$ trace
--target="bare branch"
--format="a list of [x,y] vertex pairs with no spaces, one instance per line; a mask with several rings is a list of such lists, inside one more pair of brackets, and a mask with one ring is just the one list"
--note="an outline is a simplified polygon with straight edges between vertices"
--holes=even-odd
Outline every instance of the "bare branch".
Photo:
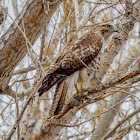
[[38,89],[39,86],[41,81],[36,84],[37,83],[35,83],[31,93],[27,101],[23,107],[19,115],[19,116],[16,121],[13,127],[8,135],[6,140],[10,140],[14,132],[15,132],[18,125],[20,121],[21,120],[24,113],[31,100],[33,100],[35,94]]
[[32,90],[32,87],[28,88],[29,89],[24,90],[21,92],[15,93],[17,92],[15,92],[8,86],[5,90],[4,92],[0,92],[1,95],[8,95],[14,98],[16,98],[16,96],[20,98],[25,97],[23,96],[28,96]]
[[[14,70],[14,69],[17,65],[27,53],[27,49],[25,39],[21,32],[18,28],[17,25],[22,29],[23,29],[22,22],[21,23],[22,19],[25,23],[25,27],[26,35],[31,44],[35,44],[34,43],[41,33],[42,28],[44,21],[44,9],[42,4],[42,0],[29,0],[25,6],[24,7],[22,11],[19,15],[16,20],[7,31],[1,38],[0,45],[0,64],[1,62],[0,69],[0,90],[3,91],[4,91],[7,86],[10,79]],[[53,2],[50,0],[49,4],[49,8],[50,8],[47,15],[47,22],[49,22],[49,21],[59,4],[61,0],[60,0]]]
[[140,112],[140,108],[138,108],[138,109],[134,111],[130,114],[127,116],[126,117],[126,118],[118,122],[116,126],[113,127],[110,131],[105,134],[105,136],[103,136],[101,140],[105,140],[113,135],[114,132],[126,121],[135,115]]
[[[116,111],[114,111],[119,109],[120,105],[119,105],[114,109],[116,110],[110,110],[109,112],[103,115],[96,129],[93,134],[92,138],[90,139],[94,140],[98,140],[98,139],[102,138],[102,137],[107,131],[110,126],[110,125],[114,118],[116,114]],[[133,24],[134,18],[133,16],[132,18],[133,12],[132,10],[131,15],[129,12],[129,15],[126,13],[124,18],[122,22],[122,30],[120,32],[120,36],[121,37],[117,36],[114,37],[120,39],[121,43],[122,41],[122,46],[123,46],[127,38],[128,34],[131,30],[133,28],[134,22]],[[115,94],[111,100],[108,106],[109,107],[115,104],[126,97],[128,95],[121,93],[117,93],[119,94]],[[126,65],[122,65],[123,68]],[[136,22],[136,18],[137,18],[136,16],[135,20]],[[104,121],[105,120],[107,121]]]

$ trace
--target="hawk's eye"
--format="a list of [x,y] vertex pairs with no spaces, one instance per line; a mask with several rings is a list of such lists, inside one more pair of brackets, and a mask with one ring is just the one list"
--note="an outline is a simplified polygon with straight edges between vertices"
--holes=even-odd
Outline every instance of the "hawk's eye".
[[111,28],[111,25],[107,24],[109,25],[106,25],[107,28]]

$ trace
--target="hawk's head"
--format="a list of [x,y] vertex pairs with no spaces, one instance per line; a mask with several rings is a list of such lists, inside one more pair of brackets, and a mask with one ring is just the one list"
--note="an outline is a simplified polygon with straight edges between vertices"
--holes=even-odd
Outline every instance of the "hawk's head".
[[114,32],[118,32],[118,29],[113,26],[114,25],[108,24],[101,24],[103,25],[99,25],[96,29],[100,31],[100,32],[104,37],[104,39],[106,39]]

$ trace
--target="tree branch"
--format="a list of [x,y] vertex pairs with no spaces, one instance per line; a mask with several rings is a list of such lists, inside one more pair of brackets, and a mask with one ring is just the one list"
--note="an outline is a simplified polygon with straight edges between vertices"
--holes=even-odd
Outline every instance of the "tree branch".
[[[92,137],[91,140],[97,140],[101,139],[104,134],[106,133],[110,126],[117,112],[114,110],[118,110],[120,106],[121,105],[119,105],[114,108],[116,109],[113,109],[103,115],[95,131],[94,132]],[[139,11],[137,10],[135,10],[135,6],[139,3],[135,3],[133,6],[133,9],[129,15],[126,13],[125,12],[125,16],[122,22],[122,30],[120,35],[122,35],[118,38],[122,41],[122,46],[123,46],[127,38],[129,31],[131,31],[132,28],[134,24],[133,22],[133,18],[136,22]],[[111,99],[109,105],[108,103],[108,108],[110,108],[110,107],[126,97],[127,95],[122,93],[118,93],[114,95]],[[127,64],[123,65],[122,64],[120,70],[124,69]],[[132,60],[127,63],[131,63],[133,62]],[[138,45],[138,49],[139,51],[139,47]],[[108,81],[108,79],[105,80]],[[130,11],[129,9],[128,11]],[[105,120],[107,121],[104,121]]]
[[[24,22],[24,25],[26,36],[32,45],[33,45],[39,36],[40,36],[41,32],[44,22],[44,8],[42,4],[42,0],[29,0],[26,4],[23,9],[14,22],[4,35],[1,37],[0,42],[0,64],[1,62],[0,69],[0,90],[3,91],[5,90],[8,85],[8,83],[10,79],[15,68],[26,54],[27,52],[26,42],[24,37],[21,32],[18,28],[17,25],[23,30],[23,26],[22,21]],[[47,0],[47,1],[49,4],[49,9],[47,12],[47,23],[49,22],[53,14],[57,8],[61,0],[58,0],[54,2],[51,0]]]
[[105,136],[103,136],[101,140],[105,140],[113,135],[113,134],[122,124],[135,115],[140,112],[140,108],[138,108],[138,109],[134,111],[130,114],[127,116],[126,117],[126,118],[118,122],[116,126],[115,126],[108,132],[107,132]]

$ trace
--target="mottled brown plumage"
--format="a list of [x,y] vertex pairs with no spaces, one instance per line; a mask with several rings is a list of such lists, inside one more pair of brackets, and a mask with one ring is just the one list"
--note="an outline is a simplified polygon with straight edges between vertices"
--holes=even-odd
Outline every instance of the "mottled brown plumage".
[[[103,40],[108,38],[112,33],[116,31],[112,25],[108,24],[103,24],[105,25],[100,25],[90,31],[84,35],[76,41],[69,46],[65,51],[63,51],[54,63],[54,64],[49,67],[46,71],[46,77],[43,79],[42,84],[42,85],[39,90],[39,96],[41,96],[44,92],[48,91],[51,87],[58,83],[59,83],[65,79],[67,77],[71,75],[75,72],[81,69],[91,62],[97,56],[101,49],[103,44]],[[57,92],[55,92],[53,103],[53,110],[55,111],[56,108],[59,103],[59,101],[63,95],[62,96],[60,92],[57,96]],[[60,83],[59,87],[61,85]]]

